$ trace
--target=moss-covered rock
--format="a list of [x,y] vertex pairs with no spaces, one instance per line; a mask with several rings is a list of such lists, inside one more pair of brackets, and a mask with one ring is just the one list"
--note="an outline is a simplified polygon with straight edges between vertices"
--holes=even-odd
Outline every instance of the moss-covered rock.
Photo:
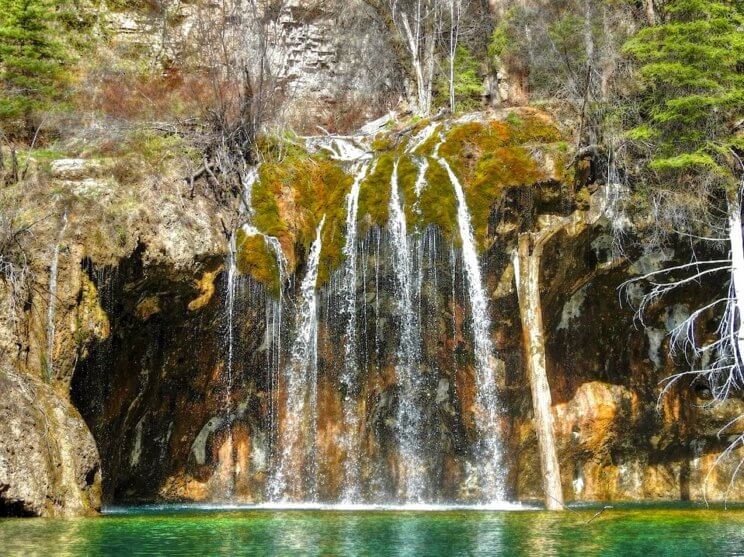
[[[410,233],[435,224],[448,239],[458,243],[456,219],[457,205],[452,183],[435,156],[444,156],[462,182],[479,246],[485,248],[489,215],[507,188],[555,181],[563,176],[566,147],[554,122],[545,113],[521,108],[500,117],[457,120],[436,125],[426,139],[418,137],[431,124],[427,119],[408,125],[404,131],[394,130],[378,133],[370,142],[370,170],[360,187],[358,219],[362,234],[372,226],[385,226],[387,222],[393,170],[397,163],[399,193],[403,202]],[[263,138],[261,145],[266,157],[252,195],[253,211],[252,224],[265,235],[277,237],[283,248],[292,274],[299,258],[308,251],[320,219],[325,215],[326,221],[323,232],[319,284],[323,284],[341,263],[345,233],[346,200],[353,178],[350,168],[320,152],[312,153],[298,146],[297,138]],[[278,292],[278,270],[275,256],[262,237],[248,238],[243,234],[239,243],[239,260],[241,271],[249,274],[273,292]],[[426,164],[425,183],[418,196],[416,186],[422,164]],[[421,143],[417,146],[411,146],[413,138]]]

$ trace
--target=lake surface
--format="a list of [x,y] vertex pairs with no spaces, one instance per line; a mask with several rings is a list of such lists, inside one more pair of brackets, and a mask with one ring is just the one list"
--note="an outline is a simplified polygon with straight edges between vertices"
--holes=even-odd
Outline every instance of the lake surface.
[[469,510],[328,510],[226,509],[165,506],[109,509],[105,516],[83,519],[0,519],[0,555],[195,555],[255,555],[328,556],[339,555],[382,556],[448,556],[485,555],[492,556],[581,555],[630,556],[634,555],[705,556],[744,555],[744,506],[731,509],[695,507],[614,507],[594,517],[600,507],[585,507],[559,514],[535,510],[495,511]]

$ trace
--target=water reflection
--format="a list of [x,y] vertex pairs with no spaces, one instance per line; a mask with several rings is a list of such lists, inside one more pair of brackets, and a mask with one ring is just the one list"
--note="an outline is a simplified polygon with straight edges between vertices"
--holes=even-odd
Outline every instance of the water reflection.
[[60,520],[42,519],[0,520],[0,555],[73,555],[270,555],[325,556],[340,555],[411,556],[586,555],[730,555],[744,550],[744,511],[633,509],[607,512],[591,523],[587,523],[595,511],[587,510],[556,514],[535,511],[515,512],[402,512],[380,511],[352,512],[328,511],[152,511],[90,519]]

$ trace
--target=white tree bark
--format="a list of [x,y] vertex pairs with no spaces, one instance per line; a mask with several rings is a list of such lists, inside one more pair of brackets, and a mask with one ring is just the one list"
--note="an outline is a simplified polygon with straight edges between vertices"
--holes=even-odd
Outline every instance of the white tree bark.
[[462,6],[461,5],[461,0],[450,0],[450,37],[449,60],[449,84],[450,112],[455,113],[456,109],[455,86],[455,61],[457,50],[459,35],[459,25]]
[[[685,352],[689,362],[700,363],[699,367],[693,365],[693,369],[677,373],[666,378],[659,399],[680,379],[703,378],[709,387],[712,397],[710,404],[723,404],[744,382],[744,239],[742,235],[741,200],[744,193],[744,177],[738,191],[728,200],[727,237],[708,237],[688,235],[703,242],[728,242],[729,259],[694,259],[690,262],[650,272],[627,281],[621,288],[640,282],[646,282],[652,288],[643,297],[636,313],[641,319],[647,306],[677,288],[719,280],[722,274],[728,279],[728,291],[726,297],[721,297],[694,311],[670,332],[672,350],[680,346]],[[705,482],[719,463],[732,455],[737,448],[744,447],[744,433],[733,430],[733,439],[719,456],[706,476]],[[712,310],[719,316],[715,338],[700,333],[698,321],[702,318],[707,321]],[[725,424],[718,432],[719,437],[731,434],[731,428],[744,418],[743,414]],[[733,473],[729,486],[733,485],[739,473],[744,467],[744,461],[740,461]],[[674,274],[690,270],[692,274],[674,279]]]
[[546,509],[551,510],[561,510],[565,509],[556,446],[552,412],[552,400],[547,374],[545,339],[540,294],[540,275],[542,254],[545,246],[554,235],[562,231],[575,237],[601,217],[606,208],[606,195],[601,191],[592,195],[592,205],[588,211],[576,211],[565,217],[547,215],[543,217],[543,225],[537,232],[520,234],[517,250],[512,255],[522,324],[525,360],[531,388],[535,428],[541,465]]
[[420,21],[418,17],[414,21],[416,28],[412,30],[407,14],[401,13],[401,19],[403,23],[403,27],[411,56],[411,62],[414,73],[416,84],[416,112],[423,114],[428,112],[425,107],[426,101],[425,72],[420,55],[420,41],[421,37],[420,30]]
[[393,18],[397,23],[396,14],[398,12],[403,37],[411,58],[411,62],[415,83],[415,91],[413,95],[414,111],[418,114],[424,116],[430,114],[432,101],[432,93],[435,65],[435,51],[437,35],[440,30],[441,22],[441,0],[416,0],[414,12],[411,16],[398,7],[394,1],[391,4]]
[[738,312],[738,320],[732,324],[735,328],[737,353],[735,357],[737,365],[741,366],[744,355],[744,328],[743,324],[744,318],[744,240],[742,236],[741,206],[738,199],[729,204],[729,237],[731,253],[731,277],[736,305]]
[[548,230],[545,234],[538,233],[533,241],[533,235],[528,233],[520,235],[518,250],[514,260],[523,335],[525,360],[530,382],[534,417],[534,426],[538,442],[546,509],[551,510],[563,510],[564,506],[559,464],[556,447],[552,413],[552,400],[547,374],[539,279],[541,263],[541,255],[544,244],[552,234]]

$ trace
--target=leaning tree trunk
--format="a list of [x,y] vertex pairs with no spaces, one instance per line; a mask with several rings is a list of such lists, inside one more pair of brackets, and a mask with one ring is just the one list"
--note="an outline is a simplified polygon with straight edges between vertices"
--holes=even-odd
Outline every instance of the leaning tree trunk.
[[535,427],[541,464],[546,508],[550,510],[563,510],[564,506],[559,464],[557,455],[552,413],[552,402],[546,367],[545,343],[540,295],[540,277],[541,257],[544,243],[552,234],[538,234],[533,242],[533,234],[525,233],[520,236],[518,250],[515,260],[518,294],[523,333],[525,358],[531,389]]
[[531,388],[535,428],[542,470],[546,508],[550,510],[564,510],[564,506],[559,465],[557,454],[551,406],[552,402],[546,367],[546,352],[540,293],[540,274],[543,249],[550,239],[559,232],[564,232],[571,237],[576,237],[590,225],[594,224],[605,212],[607,201],[606,191],[599,191],[592,195],[588,210],[576,210],[567,216],[543,215],[538,221],[543,225],[537,232],[520,234],[518,245],[513,258],[522,325],[526,365]]

